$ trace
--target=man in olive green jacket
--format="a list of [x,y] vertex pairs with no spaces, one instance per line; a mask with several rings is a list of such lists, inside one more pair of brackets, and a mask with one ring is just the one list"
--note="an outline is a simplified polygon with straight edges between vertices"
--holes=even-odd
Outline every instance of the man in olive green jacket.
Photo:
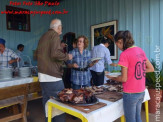
[[[50,29],[40,38],[37,49],[38,70],[38,74],[39,80],[41,84],[43,99],[43,105],[45,110],[45,105],[48,100],[49,98],[50,100],[50,96],[57,96],[57,92],[65,88],[62,80],[63,70],[62,66],[64,61],[70,60],[72,59],[72,55],[64,53],[62,48],[61,45],[60,37],[59,37],[62,33],[62,27],[61,20],[57,19],[55,19],[51,21],[50,25]],[[63,117],[59,117],[59,121],[57,116],[53,119],[57,122],[58,121],[63,122],[65,121],[63,115],[60,115]]]

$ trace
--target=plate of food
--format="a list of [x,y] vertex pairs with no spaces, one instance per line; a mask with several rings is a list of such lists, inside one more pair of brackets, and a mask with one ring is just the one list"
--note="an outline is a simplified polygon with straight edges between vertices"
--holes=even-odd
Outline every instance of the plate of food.
[[93,58],[92,57],[91,62],[97,61],[103,59],[100,57],[96,57],[98,58]]
[[95,95],[98,94],[102,94],[105,90],[106,88],[103,86],[92,86],[90,87],[89,87],[84,88],[90,91]]
[[86,89],[80,88],[82,89],[75,90],[66,88],[66,89],[61,90],[63,91],[58,92],[58,98],[57,96],[56,100],[61,102],[64,103],[75,105],[80,106],[86,106],[93,105],[99,103],[99,101],[92,92]]
[[122,92],[123,88],[122,85],[110,85],[110,88],[109,86],[108,91],[115,92]]
[[112,73],[107,73],[106,75],[113,77],[117,77],[122,74],[120,73],[122,72],[116,72]]
[[122,83],[123,82],[119,82],[114,80],[107,80],[107,85],[121,85]]

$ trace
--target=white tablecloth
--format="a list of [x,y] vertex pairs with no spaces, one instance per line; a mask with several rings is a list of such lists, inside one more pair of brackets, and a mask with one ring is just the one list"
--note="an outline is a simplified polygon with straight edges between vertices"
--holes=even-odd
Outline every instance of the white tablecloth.
[[[48,100],[53,103],[55,103],[64,107],[75,111],[81,113],[86,119],[87,117],[88,122],[111,122],[119,118],[123,115],[124,115],[123,106],[123,100],[121,99],[115,102],[110,102],[105,100],[99,99],[99,101],[107,104],[107,106],[101,108],[86,114],[86,113],[80,111],[64,104],[52,99]],[[52,115],[53,117],[62,113],[64,113],[54,108],[53,109]],[[145,93],[144,102],[150,99],[150,97],[147,89],[146,88]],[[46,106],[46,117],[47,115],[47,104]]]
[[32,77],[28,77],[26,78],[14,78],[6,80],[1,80],[0,78],[0,88],[12,86],[17,85],[28,83],[32,82],[33,80],[33,78]]

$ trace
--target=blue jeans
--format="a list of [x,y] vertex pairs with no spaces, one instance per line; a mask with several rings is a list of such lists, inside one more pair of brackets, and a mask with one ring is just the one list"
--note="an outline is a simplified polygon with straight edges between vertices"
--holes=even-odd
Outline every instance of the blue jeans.
[[123,93],[123,103],[124,113],[126,121],[127,122],[142,122],[141,117],[141,108],[145,93],[143,92],[141,93]]
[[[62,80],[61,81],[51,82],[40,82],[42,90],[42,93],[43,99],[42,99],[44,111],[45,111],[45,106],[46,102],[50,99],[50,96],[52,96],[56,97],[59,90],[60,91],[64,89],[64,84]],[[66,122],[63,120],[64,116],[65,115],[60,116],[61,115],[54,117],[52,122]],[[47,118],[45,118],[45,121],[47,121]],[[61,119],[61,121],[57,121],[60,120]]]
[[77,89],[81,89],[79,88],[90,86],[89,84],[85,85],[77,85],[72,83],[72,88],[76,90]]

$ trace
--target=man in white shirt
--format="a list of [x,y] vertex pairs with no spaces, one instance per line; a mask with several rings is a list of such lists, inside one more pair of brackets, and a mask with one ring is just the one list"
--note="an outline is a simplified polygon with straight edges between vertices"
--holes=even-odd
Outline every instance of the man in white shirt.
[[108,65],[115,66],[117,66],[117,64],[112,63],[110,56],[110,52],[108,48],[111,42],[111,40],[106,38],[107,37],[103,37],[101,41],[101,44],[98,45],[94,47],[91,54],[92,58],[100,58],[98,57],[102,58],[102,59],[98,61],[95,65],[90,68],[92,76],[93,84],[93,85],[100,86],[98,85],[103,85],[104,83],[104,69],[105,69],[104,65],[105,61]]

